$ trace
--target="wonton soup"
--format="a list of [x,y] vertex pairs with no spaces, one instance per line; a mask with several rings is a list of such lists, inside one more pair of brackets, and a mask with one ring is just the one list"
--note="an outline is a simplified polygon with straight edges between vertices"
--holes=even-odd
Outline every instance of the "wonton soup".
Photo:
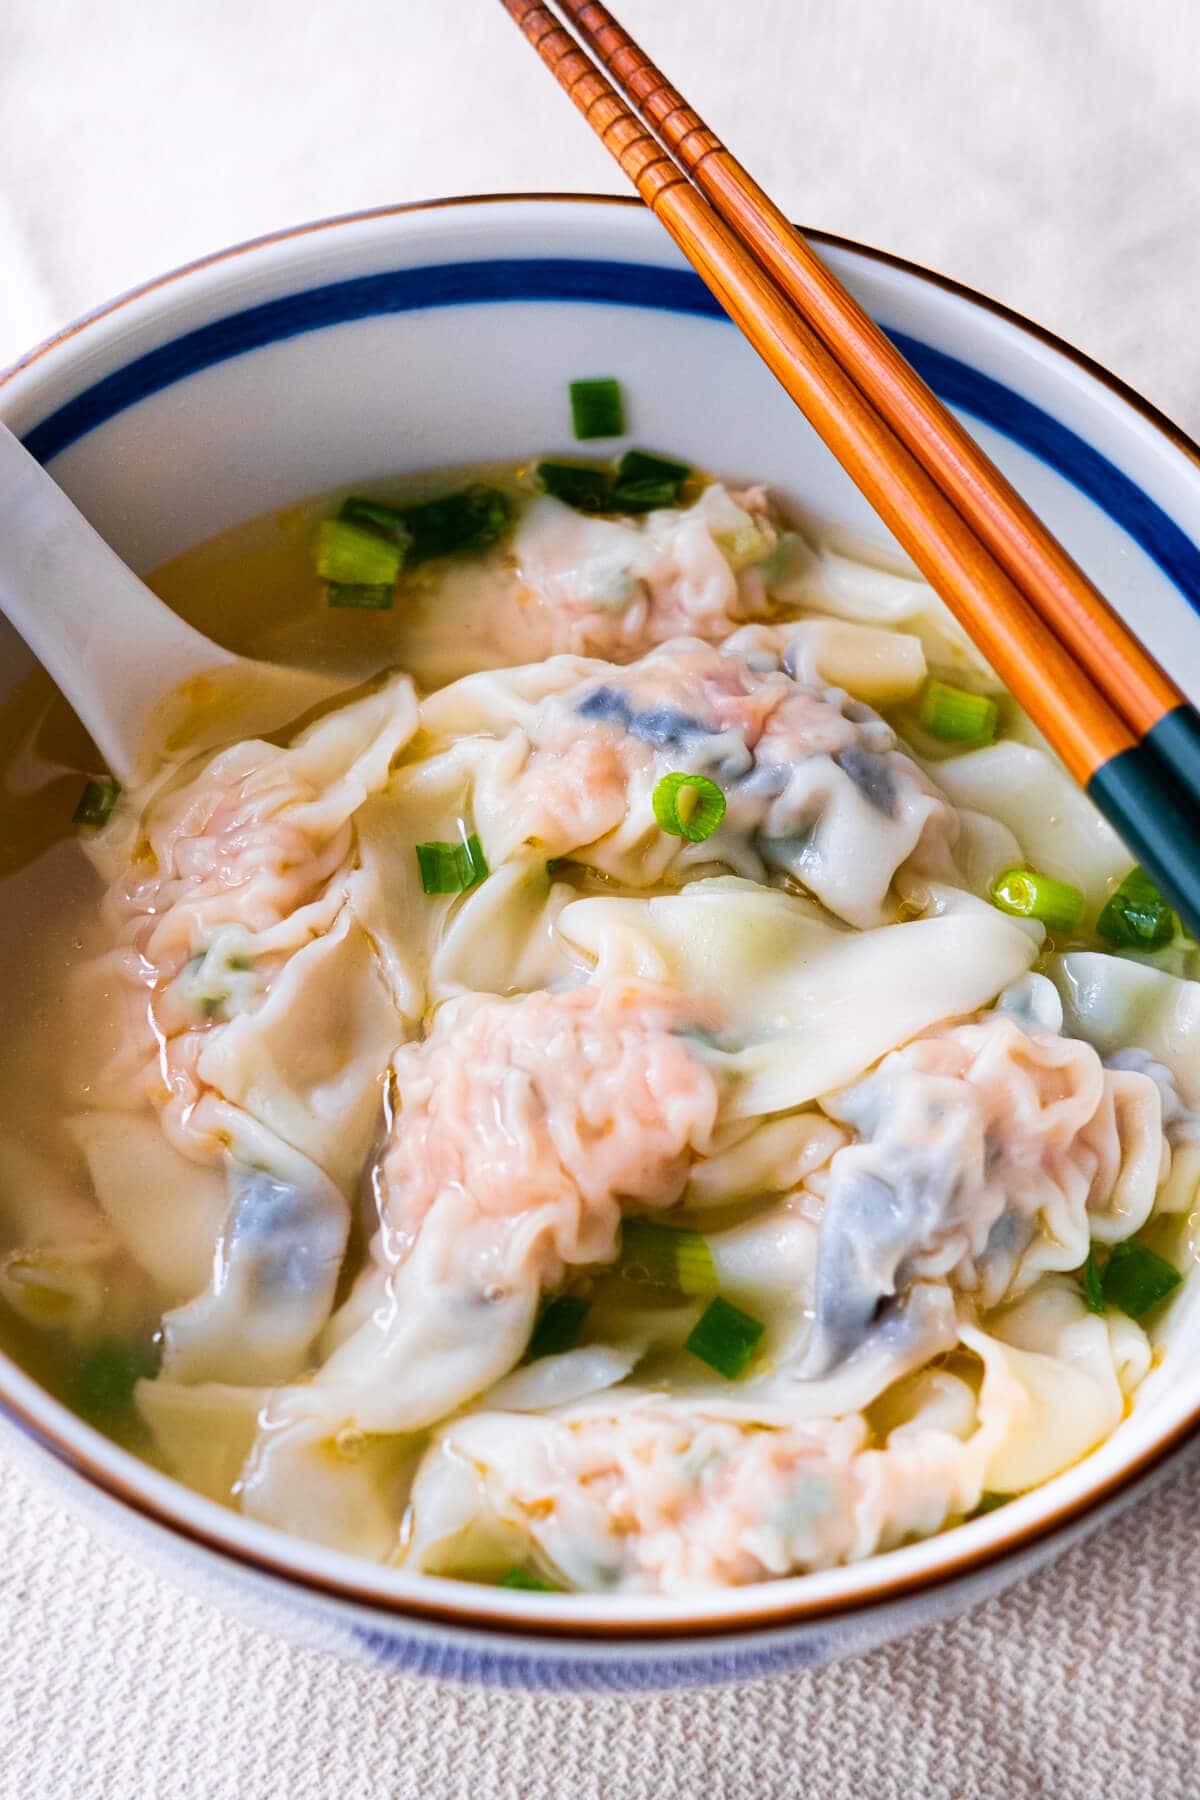
[[289,733],[167,763],[141,791],[118,793],[40,675],[0,712],[6,963],[0,1036],[0,1306],[6,1348],[92,1423],[205,1495],[302,1537],[409,1569],[530,1588],[670,1592],[829,1568],[950,1527],[1053,1477],[1114,1431],[1156,1356],[1155,1331],[1190,1259],[1188,1218],[1200,1169],[1200,1015],[1191,941],[924,583],[798,528],[777,497],[635,451],[615,467],[562,463],[449,475],[251,523],[159,571],[158,591],[232,648],[345,673],[346,697]]

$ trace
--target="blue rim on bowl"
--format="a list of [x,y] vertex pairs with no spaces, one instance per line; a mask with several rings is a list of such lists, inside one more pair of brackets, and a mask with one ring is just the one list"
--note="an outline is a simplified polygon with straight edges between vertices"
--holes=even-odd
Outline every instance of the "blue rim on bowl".
[[[44,1449],[101,1491],[174,1534],[260,1572],[378,1613],[499,1634],[629,1642],[689,1638],[729,1639],[815,1620],[859,1615],[991,1569],[1087,1518],[1166,1462],[1200,1431],[1200,1401],[1141,1453],[1079,1495],[1017,1523],[979,1521],[987,1530],[959,1527],[962,1545],[939,1554],[937,1567],[897,1577],[884,1554],[851,1596],[773,1596],[770,1586],[760,1586],[740,1609],[713,1611],[702,1595],[677,1617],[575,1618],[567,1607],[530,1612],[512,1595],[485,1607],[486,1591],[432,1579],[401,1595],[346,1575],[297,1568],[267,1547],[274,1533],[259,1531],[254,1548],[184,1516],[136,1475],[133,1459],[110,1451],[108,1467],[37,1414],[71,1423],[71,1438],[96,1437],[50,1398],[35,1414],[15,1389],[36,1384],[0,1355],[0,1410]],[[697,278],[688,270],[583,257],[468,260],[355,276],[226,314],[139,355],[76,392],[24,432],[29,448],[46,461],[125,408],[194,372],[270,342],[355,318],[478,301],[568,299],[632,305],[720,318],[722,314]],[[897,332],[899,346],[943,398],[1006,435],[1058,471],[1112,517],[1164,572],[1194,611],[1200,611],[1200,548],[1154,499],[1075,431],[1003,383],[933,346]],[[10,380],[121,309],[170,284],[272,245],[400,215],[463,206],[571,202],[641,209],[639,201],[614,196],[536,194],[468,196],[375,209],[291,228],[208,256],[135,289],[53,336],[0,375],[0,393]],[[904,259],[823,232],[808,233],[816,244],[912,278],[1001,320],[1100,383],[1200,470],[1200,449],[1161,413],[1087,356],[998,303]]]

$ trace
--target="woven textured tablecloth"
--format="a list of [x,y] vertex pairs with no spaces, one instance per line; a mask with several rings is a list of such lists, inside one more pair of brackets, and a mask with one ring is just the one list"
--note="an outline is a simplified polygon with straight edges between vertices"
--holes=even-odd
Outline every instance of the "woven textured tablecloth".
[[[408,1800],[713,1800],[722,1796],[998,1800],[1196,1800],[1200,1779],[1194,1747],[1200,1685],[1200,1524],[1194,1467],[1040,1577],[960,1621],[835,1669],[735,1689],[626,1700],[485,1693],[369,1672],[277,1643],[164,1586],[61,1511],[51,1493],[0,1462],[0,1800],[305,1800],[383,1795]],[[1200,4],[1181,0],[618,0],[620,13],[794,216],[925,261],[1014,305],[1089,350],[1192,430],[1200,429]],[[108,295],[205,250],[306,217],[439,193],[557,187],[620,190],[614,170],[492,0],[341,0],[337,7],[254,0],[8,0],[0,9],[0,363]]]

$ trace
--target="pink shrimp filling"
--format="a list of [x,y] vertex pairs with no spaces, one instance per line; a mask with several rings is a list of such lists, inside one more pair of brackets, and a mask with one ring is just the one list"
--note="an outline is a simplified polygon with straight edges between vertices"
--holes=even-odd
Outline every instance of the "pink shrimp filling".
[[509,1502],[526,1514],[529,1530],[552,1558],[583,1549],[619,1588],[672,1592],[706,1585],[739,1585],[789,1573],[833,1567],[935,1530],[979,1503],[982,1462],[972,1446],[937,1428],[901,1431],[881,1448],[868,1448],[868,1429],[861,1416],[817,1420],[785,1429],[751,1429],[644,1401],[618,1415],[602,1414],[542,1426],[541,1444],[515,1449],[501,1476]]
[[[599,603],[589,594],[577,564],[587,565],[587,546],[593,523],[586,515],[562,515],[550,540],[534,546],[520,568],[526,591],[539,605],[545,642],[542,654],[560,651],[601,656],[622,664],[681,634],[718,642],[739,624],[766,616],[772,608],[762,565],[780,535],[765,489],[758,486],[735,493],[710,488],[695,506],[652,513],[640,521],[622,521],[631,557],[625,598]],[[722,547],[721,533],[746,522],[757,537],[757,562],[736,571]]]
[[427,1041],[402,1048],[394,1060],[401,1108],[377,1177],[387,1248],[393,1260],[405,1256],[442,1195],[453,1195],[457,1217],[487,1227],[506,1222],[522,1228],[523,1260],[546,1284],[558,1279],[565,1265],[609,1261],[615,1256],[622,1201],[648,1208],[670,1206],[683,1191],[692,1157],[709,1143],[719,1105],[716,1079],[677,1033],[690,1017],[679,997],[642,981],[475,1003],[444,1010]]
[[205,1090],[195,1067],[211,1033],[222,1026],[219,1017],[198,1015],[173,985],[191,959],[225,927],[260,934],[291,921],[288,945],[254,956],[254,983],[260,998],[293,949],[331,926],[342,897],[338,878],[348,866],[354,843],[348,822],[324,840],[306,833],[289,814],[320,795],[300,779],[285,754],[253,742],[219,756],[190,784],[152,810],[144,849],[124,870],[107,893],[104,909],[117,928],[118,946],[102,964],[109,998],[121,1022],[115,1056],[100,1085],[107,1103],[130,1108],[147,1098],[164,1112],[164,1123],[176,1144],[194,1153],[186,1125]]

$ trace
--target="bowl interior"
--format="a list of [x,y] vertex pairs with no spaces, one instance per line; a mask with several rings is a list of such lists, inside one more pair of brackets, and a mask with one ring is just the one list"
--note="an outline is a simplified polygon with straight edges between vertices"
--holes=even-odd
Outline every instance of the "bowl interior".
[[[0,387],[0,416],[28,442],[118,551],[143,572],[234,523],[332,487],[434,467],[581,449],[571,438],[565,386],[575,376],[618,375],[626,396],[630,440],[734,477],[767,479],[811,512],[894,554],[886,533],[781,390],[641,208],[614,202],[543,198],[402,209],[300,230],[224,255],[128,297],[29,358]],[[826,241],[827,257],[1113,601],[1193,696],[1200,695],[1200,634],[1192,618],[1200,591],[1200,463],[1168,426],[1081,359],[986,303],[874,253]],[[1151,1459],[1200,1412],[1200,1315],[1194,1293],[1175,1308],[1167,1352],[1112,1441],[1043,1490],[969,1526],[857,1567],[684,1602],[537,1597],[536,1617],[550,1625],[760,1622],[805,1608],[849,1604],[941,1574],[1065,1518]],[[0,1366],[0,1389],[37,1430],[104,1479],[206,1538],[377,1600],[434,1599],[460,1616],[528,1620],[529,1597],[377,1571],[246,1523],[146,1469],[70,1417],[19,1371]],[[0,626],[0,693],[28,666],[24,648]]]

